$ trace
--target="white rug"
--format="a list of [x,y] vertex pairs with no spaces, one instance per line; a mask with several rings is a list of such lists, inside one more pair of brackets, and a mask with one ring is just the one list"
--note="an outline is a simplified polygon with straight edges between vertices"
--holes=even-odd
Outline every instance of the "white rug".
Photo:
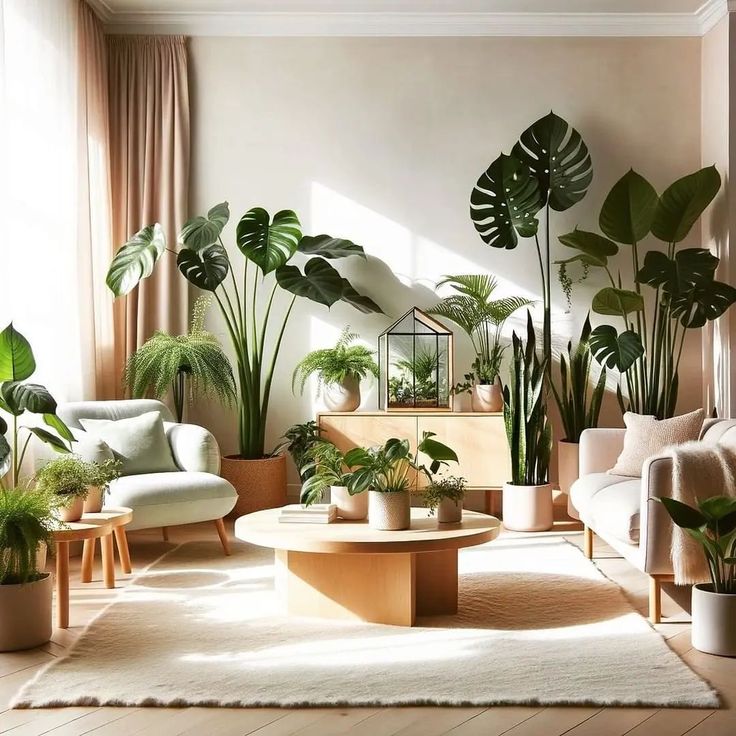
[[572,544],[544,537],[500,540],[461,552],[460,614],[422,619],[416,628],[289,618],[281,614],[273,589],[272,552],[240,543],[230,559],[222,556],[216,543],[186,543],[168,554],[143,573],[94,621],[69,655],[53,663],[18,694],[15,707],[85,706],[314,706],[564,704],[718,707],[718,695],[670,650],[661,636],[628,604],[618,587],[602,575]]

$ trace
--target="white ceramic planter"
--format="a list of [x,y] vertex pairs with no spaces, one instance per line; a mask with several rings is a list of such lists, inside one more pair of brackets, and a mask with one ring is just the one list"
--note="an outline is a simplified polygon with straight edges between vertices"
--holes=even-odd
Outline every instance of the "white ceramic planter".
[[0,585],[0,651],[14,651],[37,647],[49,641],[52,634],[52,575],[46,574],[40,580],[19,585]]
[[99,486],[88,486],[88,494],[84,501],[83,509],[84,513],[97,513],[102,510],[103,502],[103,494]]
[[437,514],[439,523],[459,523],[462,519],[462,515],[463,503],[462,499],[457,501],[447,498],[443,498],[438,505]]
[[365,492],[354,495],[350,495],[346,486],[330,486],[330,502],[337,506],[337,513],[338,517],[348,520],[363,520],[367,518],[368,514],[368,496]]
[[74,522],[80,519],[84,511],[84,498],[80,497],[74,497],[68,500],[68,504],[58,509],[58,516],[61,521],[68,522]]
[[383,493],[375,491],[369,491],[369,508],[368,512],[369,526],[374,529],[378,530],[395,531],[408,529],[410,525],[410,496],[408,491]]
[[567,503],[567,507],[568,515],[575,519],[580,519],[577,511],[570,501],[570,489],[572,485],[579,477],[579,444],[574,442],[560,441],[557,446],[558,458],[558,479],[560,490],[568,496]]
[[723,656],[736,657],[736,594],[714,593],[712,584],[699,584],[692,587],[692,630],[691,634],[692,644],[698,650],[711,654]]
[[503,410],[503,400],[502,385],[497,382],[493,384],[475,384],[471,391],[471,407],[473,412],[484,412],[488,413],[495,412],[499,412]]
[[360,405],[361,400],[360,389],[360,381],[356,378],[348,378],[339,384],[329,384],[324,387],[323,395],[325,404],[328,410],[335,412],[351,412],[356,410]]
[[504,527],[510,530],[532,532],[549,530],[553,525],[553,515],[552,488],[550,484],[535,486],[524,486],[505,483],[503,489],[503,506],[502,517]]

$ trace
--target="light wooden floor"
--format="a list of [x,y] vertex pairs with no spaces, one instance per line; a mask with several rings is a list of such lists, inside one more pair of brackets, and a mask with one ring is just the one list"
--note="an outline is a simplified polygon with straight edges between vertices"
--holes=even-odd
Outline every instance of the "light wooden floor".
[[[664,615],[671,620],[657,627],[681,656],[719,690],[727,701],[720,711],[637,708],[624,709],[580,707],[541,708],[535,707],[461,708],[312,709],[296,710],[262,709],[223,709],[71,708],[48,710],[8,710],[7,703],[19,687],[54,657],[61,656],[82,632],[85,624],[116,595],[102,587],[98,560],[93,584],[79,585],[79,558],[72,559],[71,629],[54,631],[53,641],[40,649],[19,653],[0,654],[0,733],[21,736],[48,734],[63,736],[90,734],[97,736],[165,736],[184,734],[195,736],[288,736],[334,736],[347,733],[357,736],[438,736],[445,733],[454,736],[558,736],[564,733],[573,736],[736,736],[736,660],[708,656],[692,649],[687,615],[665,595]],[[134,572],[180,541],[216,538],[213,525],[198,525],[170,530],[170,544],[162,542],[159,533],[147,532],[130,534]],[[603,572],[622,586],[632,602],[643,614],[646,608],[647,579],[597,540],[596,559]],[[569,524],[558,523],[551,534],[560,534],[582,547],[582,534]],[[105,677],[105,672],[94,672],[90,678]],[[123,576],[118,585],[125,585],[130,578]]]

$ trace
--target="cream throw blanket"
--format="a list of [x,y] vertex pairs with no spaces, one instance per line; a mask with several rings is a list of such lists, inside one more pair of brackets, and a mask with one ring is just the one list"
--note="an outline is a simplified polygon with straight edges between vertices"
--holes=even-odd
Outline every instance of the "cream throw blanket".
[[[697,501],[716,495],[736,496],[736,453],[731,449],[718,445],[710,445],[697,441],[669,447],[668,454],[673,458],[672,498],[692,506],[697,506]],[[671,551],[675,582],[678,586],[710,581],[708,566],[701,545],[684,530],[674,525],[672,538]]]

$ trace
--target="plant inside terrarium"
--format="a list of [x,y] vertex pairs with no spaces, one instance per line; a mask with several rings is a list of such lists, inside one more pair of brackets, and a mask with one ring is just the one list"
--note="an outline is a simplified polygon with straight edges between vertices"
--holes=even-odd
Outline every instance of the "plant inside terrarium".
[[438,385],[438,374],[442,383],[440,367],[442,359],[441,351],[420,346],[412,356],[402,357],[393,362],[394,374],[389,379],[388,384],[389,406],[407,406],[436,405],[440,394],[446,390],[446,386]]

